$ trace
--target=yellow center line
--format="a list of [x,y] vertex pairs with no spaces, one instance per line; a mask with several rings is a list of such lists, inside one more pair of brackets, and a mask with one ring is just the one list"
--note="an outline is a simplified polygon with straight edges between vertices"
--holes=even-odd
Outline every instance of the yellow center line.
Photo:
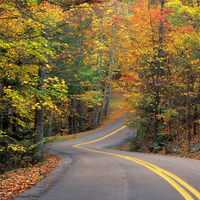
[[95,150],[84,148],[78,146],[83,145],[93,143],[104,139],[116,133],[126,127],[124,126],[119,129],[107,135],[96,140],[95,140],[88,142],[75,145],[73,147],[89,151],[104,154],[111,155],[119,157],[130,160],[134,162],[144,166],[160,176],[173,186],[186,200],[193,200],[192,196],[183,188],[178,184],[180,184],[190,191],[193,194],[199,199],[200,199],[200,193],[194,188],[180,178],[173,174],[157,166],[139,159],[119,154],[112,153]]

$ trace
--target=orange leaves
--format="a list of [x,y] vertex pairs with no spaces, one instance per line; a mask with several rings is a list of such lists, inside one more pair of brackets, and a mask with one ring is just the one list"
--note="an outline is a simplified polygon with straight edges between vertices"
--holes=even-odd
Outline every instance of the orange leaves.
[[194,30],[192,26],[184,27],[186,26],[181,26],[180,31],[184,34],[189,33],[187,34],[191,34]]
[[90,30],[85,30],[85,34],[87,35],[91,35],[92,33],[92,31]]
[[152,13],[151,19],[154,20],[160,20],[161,18],[161,14],[160,10],[156,9],[154,9]]
[[[10,200],[11,199],[24,192],[32,187],[40,180],[44,178],[44,175],[48,173],[55,167],[56,163],[58,163],[60,159],[56,156],[51,154],[44,154],[45,159],[46,159],[42,164],[40,163],[34,166],[28,168],[15,170],[14,172],[7,173],[0,176],[0,199]],[[47,186],[51,186],[51,184],[47,184]]]
[[60,22],[64,20],[64,13],[61,7],[57,5],[53,4],[51,4],[47,1],[46,1],[37,6],[32,7],[31,10],[40,20],[44,20],[42,21],[51,25],[55,25],[56,22]]
[[[126,87],[132,87],[131,88],[135,86],[136,86],[139,81],[140,81],[136,73],[130,73],[129,75],[125,76],[120,79],[122,82],[126,84]],[[127,89],[129,88],[125,88]]]

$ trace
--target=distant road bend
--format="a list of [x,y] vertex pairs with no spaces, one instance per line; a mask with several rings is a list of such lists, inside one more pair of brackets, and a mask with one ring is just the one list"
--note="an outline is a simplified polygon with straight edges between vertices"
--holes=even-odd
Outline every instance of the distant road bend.
[[[16,200],[34,199],[45,200],[179,200],[188,199],[186,200],[200,199],[200,161],[178,157],[147,154],[132,152],[120,151],[108,149],[105,147],[114,146],[119,146],[125,142],[125,138],[129,138],[133,136],[134,132],[123,126],[120,118],[108,126],[76,139],[50,144],[49,147],[52,152],[62,156],[62,162],[58,164],[58,167],[44,179],[31,189],[17,197]],[[46,185],[51,183],[51,187]]]

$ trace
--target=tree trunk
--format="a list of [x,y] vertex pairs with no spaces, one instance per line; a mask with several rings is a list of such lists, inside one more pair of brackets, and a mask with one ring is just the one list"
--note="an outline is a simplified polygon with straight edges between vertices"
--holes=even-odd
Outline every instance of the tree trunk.
[[191,109],[191,100],[189,92],[190,94],[190,78],[188,70],[187,72],[187,77],[188,81],[187,86],[187,93],[188,91],[187,97],[188,101],[187,102],[188,110],[187,121],[188,135],[188,150],[190,153],[190,149],[191,143],[190,145],[191,138],[190,123]]
[[114,35],[111,40],[110,53],[109,71],[109,80],[108,87],[107,100],[106,104],[105,111],[106,118],[108,118],[109,110],[110,106],[111,92],[112,88],[111,90],[111,85],[113,74],[114,57],[114,50],[116,42],[117,41],[113,41]]
[[79,121],[78,119],[79,123],[79,132],[82,132],[83,131],[82,118],[82,110],[81,101],[78,101],[78,109]]
[[111,94],[111,87],[109,87],[107,95],[107,100],[105,110],[106,119],[108,119],[109,112],[110,108],[110,104]]
[[100,125],[103,114],[103,113],[105,102],[106,97],[107,85],[104,91],[104,96],[103,100],[100,114],[98,122],[98,127]]
[[70,133],[73,134],[74,134],[74,128],[75,130],[74,125],[74,115],[75,117],[74,108],[74,97],[72,100],[72,105],[71,103],[72,107],[71,105],[72,108],[69,121],[70,121],[70,131],[71,129]]
[[[114,32],[112,38],[111,36],[110,52],[109,70],[109,80],[108,87],[107,100],[105,108],[105,112],[106,118],[107,119],[109,114],[110,106],[111,93],[112,89],[111,87],[111,83],[113,79],[113,74],[114,58],[114,53],[115,47],[117,40],[116,40],[118,33],[118,29],[116,27],[116,23],[113,29]],[[115,9],[113,14],[117,14],[117,4],[115,4]]]
[[197,124],[196,120],[198,119],[198,112],[197,103],[195,104],[194,113],[193,126],[193,134],[196,135],[197,135]]
[[53,112],[51,109],[49,112],[49,127],[48,136],[52,136],[52,128],[53,116]]
[[77,103],[76,98],[74,98],[73,101],[73,105],[74,107],[73,108],[75,112],[74,113],[74,119],[73,117],[74,121],[74,123],[73,121],[74,125],[74,133],[78,133],[78,129],[77,116],[77,105],[76,107]]
[[155,143],[157,141],[158,127],[159,123],[158,116],[158,112],[159,100],[160,96],[159,98],[159,94],[157,91],[155,100],[154,105],[154,135],[153,139]]
[[[37,145],[34,149],[34,160],[38,160],[42,158],[43,156],[43,151],[44,145],[41,143],[43,139],[44,125],[44,116],[45,106],[42,105],[41,101],[42,100],[37,97],[35,102],[39,104],[41,108],[37,108],[35,112],[35,123],[34,127],[35,129],[35,133],[36,135],[34,137],[33,143]],[[47,68],[46,64],[43,64],[39,69],[38,75],[40,78],[40,82],[37,89],[40,91],[44,90],[43,86],[44,84],[44,79],[48,78],[47,77]]]
[[74,133],[73,120],[73,113],[71,113],[69,117],[69,122],[70,130],[70,134],[73,134]]
[[159,28],[159,36],[158,43],[159,47],[158,52],[158,59],[157,66],[156,79],[155,94],[154,111],[154,142],[157,141],[158,128],[159,122],[158,116],[159,112],[160,96],[160,91],[159,87],[160,79],[162,76],[162,71],[163,61],[161,59],[163,56],[163,46],[164,28],[164,24],[162,19],[164,7],[164,0],[160,0],[161,8],[161,18]]
[[[42,158],[43,156],[43,152],[44,146],[42,143],[44,131],[44,118],[45,106],[42,105],[43,99],[39,99],[39,97],[36,97],[36,103],[38,103],[39,104],[41,108],[37,108],[35,112],[35,125],[34,123],[35,135],[33,141],[34,144],[37,145],[34,149],[33,154],[34,152],[34,161],[36,161]],[[46,63],[43,62],[39,68],[38,72],[39,82],[37,88],[40,92],[44,91],[44,80],[47,79],[47,68]],[[49,40],[49,30],[48,27],[45,31],[46,33],[44,38],[47,40]],[[46,53],[46,57],[48,61],[48,56]]]
[[[101,89],[102,68],[103,53],[102,48],[99,51],[99,58],[97,62],[97,67],[99,64],[99,79],[97,83],[96,90],[97,91],[99,91],[100,93]],[[95,103],[94,110],[94,115],[93,124],[93,128],[96,129],[98,124],[99,124],[99,106],[96,104]],[[102,46],[103,43],[103,28],[102,28],[99,35],[100,35],[100,42]],[[101,19],[101,24],[103,27],[104,21],[104,14],[105,10],[104,8],[103,13]]]
[[99,107],[97,104],[95,104],[94,109],[94,115],[93,124],[93,128],[96,129],[97,127],[98,118],[99,112],[98,113]]

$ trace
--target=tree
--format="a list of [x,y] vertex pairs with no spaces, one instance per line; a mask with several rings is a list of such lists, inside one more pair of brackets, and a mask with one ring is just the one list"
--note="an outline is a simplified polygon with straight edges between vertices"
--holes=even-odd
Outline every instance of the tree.
[[[47,2],[38,3],[35,1],[7,1],[1,4],[2,9],[1,28],[1,61],[2,66],[1,71],[2,80],[1,85],[1,128],[4,133],[16,138],[16,134],[19,139],[27,135],[34,125],[33,120],[33,110],[35,110],[35,125],[36,133],[34,143],[37,144],[42,139],[43,131],[44,105],[51,105],[49,97],[46,93],[45,85],[48,63],[48,59],[47,54],[50,58],[54,56],[53,48],[54,44],[49,42],[49,35],[52,36],[57,30],[57,25],[63,18],[62,9],[55,5],[51,5]],[[36,149],[41,145],[36,145]]]

